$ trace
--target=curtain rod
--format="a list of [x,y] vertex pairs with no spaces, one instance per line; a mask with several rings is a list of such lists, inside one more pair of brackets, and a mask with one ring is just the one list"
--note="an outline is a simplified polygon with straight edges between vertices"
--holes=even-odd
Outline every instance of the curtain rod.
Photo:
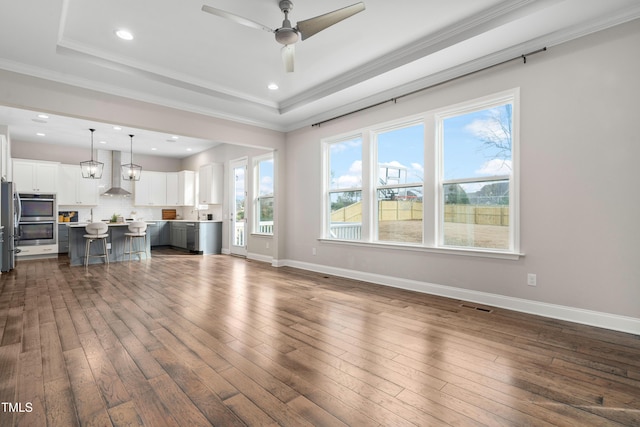
[[522,59],[525,65],[527,62],[527,57],[548,50],[545,47],[495,64],[473,71],[424,87],[399,96],[388,99],[362,108],[325,120],[311,125],[314,127],[318,127],[326,123],[360,112],[385,104],[391,102],[396,103],[399,99],[448,83],[486,70],[506,64],[513,61]]

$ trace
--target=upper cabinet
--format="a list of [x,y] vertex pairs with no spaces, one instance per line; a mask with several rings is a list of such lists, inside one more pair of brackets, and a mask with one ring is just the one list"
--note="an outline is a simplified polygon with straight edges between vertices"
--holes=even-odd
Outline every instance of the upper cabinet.
[[3,180],[8,181],[12,181],[9,178],[9,144],[7,138],[4,134],[0,134],[0,176]]
[[27,160],[13,160],[13,180],[16,184],[16,187],[19,192],[57,193],[58,163],[33,161]]
[[220,163],[212,163],[201,166],[199,170],[199,193],[198,204],[223,204],[223,178],[224,166]]
[[169,172],[143,171],[140,180],[135,182],[135,206],[194,206],[195,190],[195,172],[191,171]]
[[58,205],[68,205],[97,206],[99,201],[98,186],[99,180],[83,178],[81,172],[79,165],[69,165],[61,164],[58,170],[58,194],[57,199]]
[[167,186],[167,206],[195,206],[195,171],[181,171],[179,172],[171,172],[166,174]]
[[167,182],[166,173],[162,172],[148,171],[143,170],[139,181],[135,181],[135,205],[140,206],[167,206]]

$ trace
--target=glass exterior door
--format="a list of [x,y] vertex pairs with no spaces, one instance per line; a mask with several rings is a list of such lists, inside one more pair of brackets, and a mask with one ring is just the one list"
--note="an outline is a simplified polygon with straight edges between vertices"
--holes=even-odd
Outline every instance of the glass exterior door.
[[231,175],[230,180],[232,187],[232,194],[233,199],[231,205],[230,220],[231,218],[231,230],[230,235],[231,239],[230,246],[230,251],[232,255],[246,256],[247,253],[246,242],[247,223],[246,218],[246,200],[247,196],[246,183],[247,159],[242,159],[231,163]]

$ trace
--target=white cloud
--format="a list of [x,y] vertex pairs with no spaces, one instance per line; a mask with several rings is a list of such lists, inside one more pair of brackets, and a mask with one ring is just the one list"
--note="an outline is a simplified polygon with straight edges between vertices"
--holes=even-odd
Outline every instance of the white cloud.
[[273,181],[272,177],[266,176],[261,179],[260,184],[260,195],[271,194],[273,193]]
[[348,172],[361,174],[362,170],[362,161],[360,160],[355,160],[351,165]]
[[484,163],[481,168],[475,171],[476,174],[483,175],[491,176],[496,175],[507,175],[511,174],[512,168],[512,164],[511,160],[493,159]]
[[379,163],[379,166],[382,168],[393,168],[406,169],[406,168],[403,164],[398,161],[394,160],[394,161],[383,163]]
[[465,127],[465,129],[480,139],[487,139],[495,141],[506,140],[511,136],[506,133],[499,120],[493,117],[486,119],[477,119]]
[[362,184],[362,160],[358,160],[353,162],[349,168],[349,173],[341,176],[334,180],[338,188],[345,188],[360,187]]
[[362,145],[362,141],[359,139],[353,139],[355,140],[350,140],[331,144],[330,147],[331,152],[336,153],[342,152],[355,147],[359,147]]
[[359,176],[347,175],[343,175],[337,179],[337,188],[348,188],[359,187],[361,184],[361,179]]

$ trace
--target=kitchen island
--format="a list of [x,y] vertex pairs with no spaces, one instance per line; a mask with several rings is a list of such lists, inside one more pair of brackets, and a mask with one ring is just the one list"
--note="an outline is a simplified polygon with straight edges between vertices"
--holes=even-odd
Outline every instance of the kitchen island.
[[[109,236],[107,239],[107,245],[109,258],[109,262],[129,261],[129,255],[125,255],[125,235],[128,231],[128,223],[107,223]],[[69,253],[70,265],[75,266],[84,265],[85,259],[85,248],[86,240],[83,236],[86,234],[85,223],[68,223],[69,231]],[[132,255],[132,260],[145,259],[150,258],[151,254],[150,245],[150,239],[147,234],[146,245],[146,253],[136,254]],[[103,250],[102,244],[98,242],[91,245],[90,255],[94,255],[101,254]],[[90,258],[88,263],[93,264],[105,263],[105,259],[94,258]],[[134,242],[136,248],[141,242]],[[151,222],[147,222],[148,226],[155,225]],[[147,233],[149,232],[149,228],[147,228]]]

